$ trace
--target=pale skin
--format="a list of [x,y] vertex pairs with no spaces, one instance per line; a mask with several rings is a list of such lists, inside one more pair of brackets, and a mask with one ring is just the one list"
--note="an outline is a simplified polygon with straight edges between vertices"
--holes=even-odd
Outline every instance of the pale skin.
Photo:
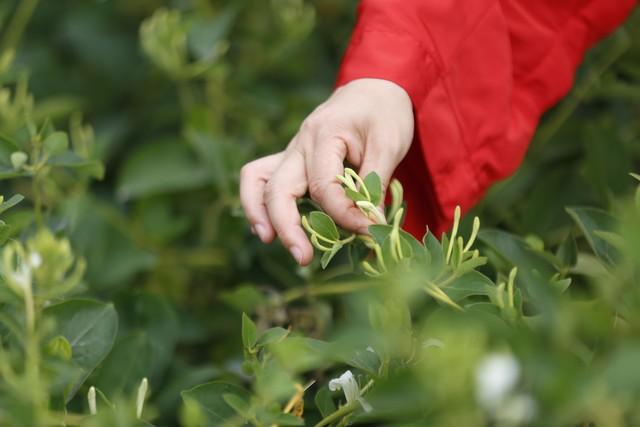
[[344,229],[365,234],[371,222],[346,196],[336,176],[343,174],[345,160],[357,168],[361,177],[373,171],[380,175],[385,190],[388,186],[393,172],[409,150],[414,135],[414,121],[411,101],[407,93],[399,86],[389,81],[377,79],[358,79],[340,87],[304,120],[298,132],[284,151],[255,160],[245,165],[240,172],[240,198],[246,216],[254,233],[265,243],[271,243],[277,236],[300,265],[308,265],[313,257],[313,249],[302,227],[296,201],[307,193]]

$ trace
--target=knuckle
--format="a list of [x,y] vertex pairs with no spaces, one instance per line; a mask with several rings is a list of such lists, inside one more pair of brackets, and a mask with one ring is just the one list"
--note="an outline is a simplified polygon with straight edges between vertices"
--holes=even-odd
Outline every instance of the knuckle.
[[312,199],[316,201],[321,201],[323,198],[326,191],[326,183],[320,179],[316,178],[310,180],[308,190],[309,188],[309,193]]
[[252,162],[245,164],[240,170],[240,180],[241,182],[245,181],[251,177],[252,176],[253,168],[253,162]]
[[275,184],[273,180],[269,180],[265,185],[264,190],[264,203],[268,205],[269,204],[276,198],[278,192],[276,182]]
[[302,123],[300,127],[300,132],[305,133],[314,133],[318,129],[320,125],[320,121],[318,117],[318,113],[313,113],[307,117]]

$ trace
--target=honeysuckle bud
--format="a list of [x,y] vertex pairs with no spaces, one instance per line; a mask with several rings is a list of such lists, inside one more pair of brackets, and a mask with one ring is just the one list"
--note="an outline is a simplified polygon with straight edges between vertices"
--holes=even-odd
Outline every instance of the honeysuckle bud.
[[10,159],[12,165],[15,170],[19,170],[20,169],[24,166],[28,159],[28,155],[25,153],[21,151],[16,151],[11,154]]
[[347,370],[339,377],[331,380],[328,386],[331,391],[342,390],[344,393],[347,404],[349,404],[357,401],[362,407],[365,412],[370,412],[372,409],[371,405],[363,398],[358,384],[351,371]]
[[146,377],[142,379],[142,380],[138,389],[136,403],[136,416],[139,420],[142,416],[145,400],[148,389],[148,381]]
[[368,201],[357,201],[356,204],[364,214],[368,217],[372,219],[378,224],[386,224],[386,219],[380,210],[372,203]]
[[87,394],[87,398],[89,407],[89,411],[91,415],[96,415],[97,413],[96,392],[95,387],[91,386]]

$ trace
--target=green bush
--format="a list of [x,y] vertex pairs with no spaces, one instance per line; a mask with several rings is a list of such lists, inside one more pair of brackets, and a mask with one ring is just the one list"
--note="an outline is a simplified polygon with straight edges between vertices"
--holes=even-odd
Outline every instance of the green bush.
[[555,426],[631,426],[639,424],[640,366],[639,270],[640,194],[628,173],[638,169],[640,124],[640,15],[587,55],[572,94],[545,117],[523,167],[513,178],[496,186],[470,217],[459,220],[449,234],[416,240],[401,230],[404,205],[400,182],[392,185],[393,200],[383,215],[371,208],[381,197],[376,175],[361,178],[347,170],[342,180],[348,195],[379,222],[367,237],[341,231],[329,217],[302,200],[305,226],[319,254],[311,267],[299,269],[279,245],[264,246],[251,236],[238,204],[238,170],[244,162],[283,147],[307,114],[330,93],[339,59],[353,24],[355,1],[320,0],[166,1],[9,0],[0,4],[0,194],[0,376],[0,426],[258,425]]

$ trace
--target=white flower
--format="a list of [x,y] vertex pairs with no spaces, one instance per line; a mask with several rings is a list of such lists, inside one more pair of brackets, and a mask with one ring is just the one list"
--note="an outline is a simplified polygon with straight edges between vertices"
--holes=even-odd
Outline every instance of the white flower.
[[489,411],[493,412],[502,404],[516,385],[520,375],[520,367],[518,362],[512,355],[506,354],[492,354],[483,359],[478,366],[476,372],[476,398],[479,404]]
[[39,268],[42,264],[42,259],[41,255],[37,252],[30,252],[29,255],[29,262],[30,266],[36,269]]
[[365,412],[370,412],[372,409],[371,405],[363,398],[358,384],[350,370],[346,370],[339,378],[333,379],[329,382],[329,389],[332,391],[341,390],[344,392],[347,403],[348,404],[356,401],[360,403]]

